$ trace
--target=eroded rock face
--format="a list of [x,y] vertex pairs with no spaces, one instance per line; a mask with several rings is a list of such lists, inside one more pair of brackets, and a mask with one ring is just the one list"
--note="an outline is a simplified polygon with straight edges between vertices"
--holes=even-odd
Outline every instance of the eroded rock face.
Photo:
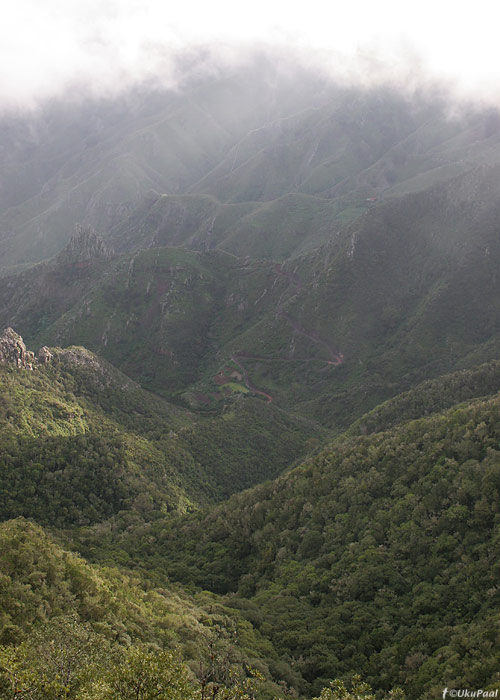
[[95,260],[104,259],[108,259],[112,256],[112,251],[98,235],[92,227],[88,226],[77,225],[75,233],[71,240],[58,256],[56,260],[58,265],[79,267],[84,266]]
[[85,348],[79,346],[75,346],[58,351],[57,356],[60,362],[75,366],[86,367],[96,370],[96,371],[101,369],[101,364],[96,356]]
[[52,354],[47,346],[43,346],[39,351],[37,357],[38,362],[41,364],[48,364],[53,358],[53,354]]
[[27,350],[23,338],[10,327],[5,329],[0,337],[0,363],[13,364],[20,368],[33,369],[34,357],[34,353]]
[[45,345],[41,348],[36,359],[33,352],[26,349],[26,346],[21,336],[10,327],[5,329],[0,337],[0,363],[12,365],[21,368],[32,370],[36,364],[45,365],[52,361],[54,355]]

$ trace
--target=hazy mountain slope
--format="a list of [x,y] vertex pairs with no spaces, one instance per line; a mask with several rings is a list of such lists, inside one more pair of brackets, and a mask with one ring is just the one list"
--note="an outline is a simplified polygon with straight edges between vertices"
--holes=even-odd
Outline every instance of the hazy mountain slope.
[[[296,406],[309,401],[313,390],[319,398],[303,405],[303,410],[313,410],[315,417],[330,415],[340,422],[379,403],[384,398],[427,377],[437,376],[458,366],[468,366],[498,356],[498,237],[497,233],[498,207],[497,169],[483,169],[422,192],[391,199],[372,207],[361,219],[342,230],[333,243],[312,254],[286,263],[279,271],[290,282],[276,309],[234,341],[233,347],[247,354],[246,366],[255,385],[266,388],[283,405],[292,400]],[[340,367],[325,366],[341,352],[344,360]],[[309,359],[309,363],[289,362],[296,358]]]
[[332,239],[342,225],[364,213],[369,205],[364,198],[351,199],[347,198],[328,199],[296,193],[286,195],[270,202],[250,202],[223,204],[209,195],[150,195],[142,206],[138,207],[128,218],[112,230],[109,239],[117,250],[125,250],[136,247],[182,246],[204,251],[219,249],[243,257],[248,256],[282,261],[293,255],[298,255]]
[[129,217],[112,229],[109,237],[117,251],[125,251],[136,248],[142,248],[172,246],[180,246],[202,250],[212,249],[218,242],[221,236],[243,217],[259,207],[259,203],[248,203],[232,205],[223,205],[213,197],[206,195],[176,195],[158,194],[152,192],[132,213]]
[[263,125],[250,133],[233,147],[217,168],[195,185],[196,190],[214,195],[223,201],[241,201],[272,200],[287,192],[302,192],[310,194],[331,193],[336,185],[350,177],[358,175],[378,161],[386,151],[402,141],[432,117],[440,119],[439,109],[420,99],[413,102],[390,90],[363,91],[352,89],[335,93],[332,89],[328,98],[306,106],[299,112]]
[[[219,234],[220,241],[216,246],[241,257],[248,255],[259,258],[267,258],[278,261],[283,261],[292,256],[296,256],[315,248],[332,239],[343,225],[366,211],[367,203],[362,199],[335,199],[331,200],[309,195],[296,193],[285,195],[276,200],[261,205],[229,228]],[[218,231],[218,221],[216,217],[213,228],[215,237]]]
[[[237,258],[219,251],[198,252],[179,248],[152,248],[86,264],[57,261],[0,279],[0,320],[4,325],[15,324],[32,344],[82,344],[110,360],[129,375],[151,388],[196,409],[217,410],[228,400],[242,393],[253,394],[279,407],[309,417],[328,426],[344,427],[384,400],[428,378],[498,357],[500,251],[497,233],[498,209],[498,168],[483,167],[425,190],[375,203],[356,222],[338,228],[329,244],[283,263]],[[274,236],[270,245],[279,246],[281,238]]]
[[[330,677],[359,671],[380,689],[402,682],[410,698],[426,698],[444,687],[487,687],[498,680],[498,631],[495,623],[500,605],[496,583],[498,558],[500,398],[470,403],[374,436],[338,440],[307,463],[277,480],[234,497],[216,509],[171,523],[157,523],[142,541],[132,535],[113,544],[129,551],[137,559],[185,583],[191,582],[218,592],[238,591],[227,599],[260,623],[260,629],[316,690]],[[146,544],[151,536],[155,537],[154,549]]]
[[322,90],[317,79],[299,80],[300,89],[290,90],[290,78],[278,83],[272,66],[260,64],[234,74],[188,82],[182,89],[164,92],[138,92],[114,101],[52,103],[38,114],[16,120],[7,118],[0,124],[0,142],[4,143],[5,163],[0,190],[2,245],[2,265],[28,260],[36,261],[54,254],[66,244],[75,221],[93,225],[104,231],[119,221],[152,189],[168,193],[185,192],[189,186],[215,167],[230,147],[251,130],[285,114],[302,109],[303,103]]
[[[134,212],[130,221],[120,225],[113,235],[114,240],[132,241],[131,231],[138,226],[147,245],[180,244],[203,249],[220,247],[236,254],[283,259],[293,253],[301,252],[331,239],[340,224],[356,217],[372,204],[372,199],[419,191],[468,172],[479,164],[495,165],[500,159],[499,124],[495,111],[461,112],[453,117],[446,117],[446,105],[433,98],[417,97],[411,100],[390,91],[333,91],[324,91],[317,103],[292,116],[271,123],[251,132],[247,139],[232,148],[220,165],[199,182],[193,190],[204,194],[147,201]],[[310,200],[298,193],[317,197]]]
[[[342,88],[296,67],[286,72],[262,59],[247,67],[189,80],[178,89],[164,92],[138,91],[115,100],[54,102],[37,113],[16,119],[5,117],[0,123],[0,140],[4,166],[0,182],[0,266],[49,258],[65,245],[76,222],[92,225],[105,233],[121,226],[136,209],[148,209],[149,193],[173,195],[211,195],[224,204],[240,203],[248,214],[256,202],[274,202],[277,217],[283,209],[282,197],[299,193],[334,200],[317,206],[332,207],[333,217],[352,217],[368,198],[420,190],[483,163],[497,163],[500,155],[499,123],[492,111],[458,111],[452,118],[446,100],[433,94],[407,97],[389,89],[362,90]],[[226,219],[214,240],[241,255],[282,256],[303,248],[296,237],[314,235],[313,228],[293,208],[304,206],[304,197],[291,208],[290,236],[295,240],[286,242],[287,223],[279,223],[281,242],[277,247],[252,243],[254,227],[269,226],[269,221],[244,222],[240,242]],[[214,226],[197,225],[200,201],[198,197],[184,200],[183,240],[206,247],[206,235]],[[151,231],[143,226],[137,242],[130,231],[124,238],[132,245],[155,238],[155,211],[151,211]],[[160,243],[181,243],[175,231]],[[231,219],[236,209],[221,208]],[[320,237],[328,236],[327,225]]]

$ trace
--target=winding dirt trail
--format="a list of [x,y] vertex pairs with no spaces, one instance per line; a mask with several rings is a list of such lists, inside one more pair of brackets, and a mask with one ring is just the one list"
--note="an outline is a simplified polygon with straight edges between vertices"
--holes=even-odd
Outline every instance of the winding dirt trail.
[[265,391],[259,389],[252,384],[249,379],[247,370],[238,358],[246,356],[243,355],[235,354],[231,356],[231,360],[241,369],[244,377],[245,384],[248,389],[254,393],[261,395],[265,397],[267,402],[270,403],[273,401],[273,397]]

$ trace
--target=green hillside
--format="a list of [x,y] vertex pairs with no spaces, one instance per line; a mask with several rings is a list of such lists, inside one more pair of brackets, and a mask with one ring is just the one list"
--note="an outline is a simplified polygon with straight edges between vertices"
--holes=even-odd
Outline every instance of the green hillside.
[[193,76],[171,91],[143,87],[117,97],[69,102],[54,100],[29,115],[0,114],[0,700],[432,700],[446,689],[500,688],[500,234],[500,118],[496,110],[455,105],[435,92],[337,86],[325,77],[260,57],[241,66]]
[[405,422],[437,413],[456,404],[495,394],[500,390],[500,363],[497,359],[468,370],[462,370],[423,382],[411,390],[387,400],[360,418],[348,429],[347,434],[352,436],[384,431]]
[[[270,644],[240,615],[209,593],[187,594],[174,585],[150,586],[136,574],[116,569],[91,566],[75,554],[64,550],[40,527],[20,518],[0,524],[0,697],[61,698],[102,698],[105,685],[128,681],[132,686],[133,678],[123,678],[125,667],[131,669],[135,657],[138,677],[144,674],[150,660],[164,661],[149,671],[155,674],[155,683],[172,679],[172,666],[180,683],[177,696],[172,692],[165,697],[181,700],[198,697],[203,683],[227,685],[231,700],[242,697],[244,687],[256,684],[261,698],[271,698],[280,688],[272,680],[270,668],[277,665],[278,657]],[[245,680],[245,670],[248,666],[254,668],[260,680]],[[129,697],[122,687],[111,696],[116,698]]]
[[[53,360],[32,370],[2,366],[2,433],[3,517],[25,516],[65,530],[58,534],[92,560],[129,566],[129,570],[101,569],[63,551],[38,528],[20,519],[0,524],[0,573],[4,576],[0,601],[3,683],[10,683],[14,669],[23,682],[29,680],[31,657],[50,634],[58,651],[95,662],[93,677],[107,683],[137,652],[143,669],[152,650],[178,648],[183,657],[176,662],[189,686],[178,699],[187,700],[200,684],[200,670],[216,646],[221,684],[228,662],[234,670],[231,693],[255,683],[254,696],[260,700],[282,697],[276,682],[285,681],[303,697],[317,696],[332,678],[346,678],[358,671],[379,692],[401,684],[409,698],[425,699],[442,687],[495,687],[498,663],[495,620],[500,606],[496,593],[500,419],[498,361],[427,382],[363,417],[350,431],[373,432],[367,436],[343,435],[301,466],[214,507],[180,517],[175,515],[197,500],[196,481],[226,484],[236,481],[235,472],[217,473],[220,456],[202,470],[196,459],[222,448],[217,439],[218,417],[194,423],[192,417],[148,393],[82,348],[53,351]],[[177,437],[169,454],[161,437],[168,424]],[[89,678],[76,674],[74,693],[80,692]],[[264,677],[253,681],[244,670],[250,664]],[[167,581],[207,593],[184,593]],[[244,400],[249,406],[269,408],[265,402]]]
[[21,515],[45,524],[66,527],[101,522],[111,518],[124,523],[128,518],[148,520],[163,512],[191,509],[275,476],[314,445],[311,429],[252,399],[237,403],[220,418],[197,418],[172,406],[159,397],[146,392],[114,368],[81,347],[63,350],[52,348],[53,357],[47,365],[36,365],[32,371],[0,364],[1,513],[4,520]]
[[[410,698],[427,698],[447,687],[495,687],[498,682],[498,567],[500,398],[469,403],[371,436],[337,440],[309,461],[275,481],[235,496],[215,509],[172,522],[158,521],[141,540],[132,535],[118,540],[137,560],[168,574],[173,580],[227,594],[227,602],[247,615],[302,676],[313,695],[331,678],[358,672],[380,690],[401,683]],[[154,537],[154,549],[146,543]]]
[[[41,528],[20,518],[0,524],[0,698],[26,697],[35,700],[127,700],[131,698],[169,700],[202,700],[218,696],[228,700],[284,700],[298,695],[282,679],[284,675],[295,681],[298,675],[276,652],[272,646],[242,614],[209,592],[190,594],[171,584],[153,587],[138,575],[122,570],[89,565],[79,556],[65,550]],[[354,679],[353,686],[362,700],[373,700],[369,686]],[[404,700],[404,695],[397,693],[387,695],[387,700]],[[345,686],[339,681],[331,686],[340,690]],[[344,690],[343,700],[354,698]]]

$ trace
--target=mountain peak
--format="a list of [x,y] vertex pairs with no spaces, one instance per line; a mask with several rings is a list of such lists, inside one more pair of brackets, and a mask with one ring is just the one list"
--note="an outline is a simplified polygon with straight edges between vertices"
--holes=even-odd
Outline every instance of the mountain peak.
[[78,224],[75,229],[75,232],[70,241],[57,257],[56,262],[60,265],[68,265],[83,266],[94,260],[110,258],[113,252],[91,226],[85,226]]

